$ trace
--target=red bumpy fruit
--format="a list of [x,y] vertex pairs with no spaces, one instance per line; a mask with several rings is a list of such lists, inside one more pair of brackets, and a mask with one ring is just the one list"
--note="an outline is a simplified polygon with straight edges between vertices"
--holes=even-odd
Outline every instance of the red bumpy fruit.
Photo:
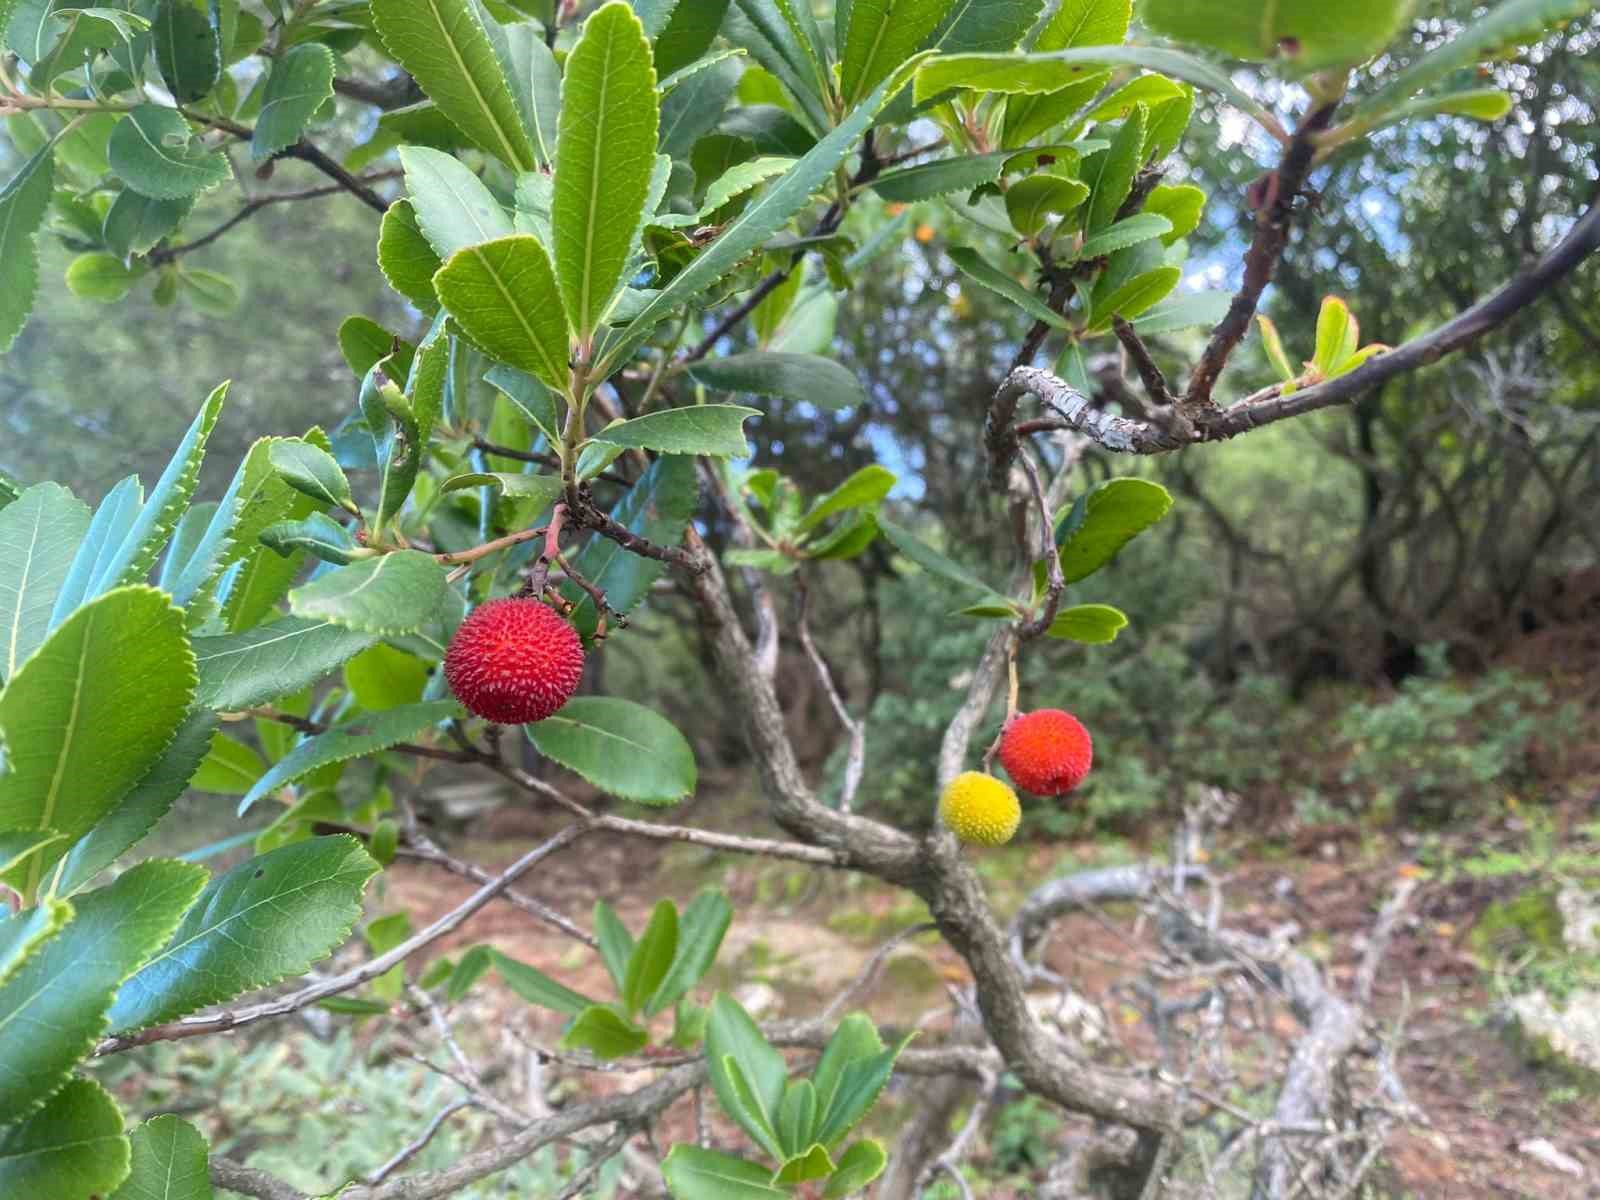
[[501,598],[481,605],[464,620],[450,643],[443,666],[452,693],[471,713],[500,724],[522,724],[544,720],[560,709],[576,692],[583,672],[584,654],[579,636],[571,625],[546,604],[531,598]]
[[1002,734],[999,756],[1006,771],[1023,790],[1042,796],[1058,796],[1068,793],[1078,786],[1089,772],[1092,760],[1092,741],[1086,728],[1070,713],[1057,709],[1044,709],[1016,716],[1007,723]]

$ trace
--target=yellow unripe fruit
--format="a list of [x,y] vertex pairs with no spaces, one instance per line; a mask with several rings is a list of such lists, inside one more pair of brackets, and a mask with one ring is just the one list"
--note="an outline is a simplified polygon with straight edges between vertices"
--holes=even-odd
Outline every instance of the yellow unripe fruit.
[[946,788],[941,799],[940,811],[943,821],[964,843],[996,847],[1009,841],[1019,826],[1021,813],[1019,801],[1014,791],[998,778],[981,772],[969,771],[958,775]]

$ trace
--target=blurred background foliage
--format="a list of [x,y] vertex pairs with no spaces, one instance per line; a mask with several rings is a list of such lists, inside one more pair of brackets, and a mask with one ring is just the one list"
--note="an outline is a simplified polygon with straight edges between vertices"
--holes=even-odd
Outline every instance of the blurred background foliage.
[[[1237,790],[1262,810],[1316,822],[1364,808],[1435,820],[1467,796],[1539,788],[1580,737],[1574,698],[1600,646],[1600,273],[1588,268],[1474,353],[1395,381],[1358,404],[1157,460],[1086,454],[1075,491],[1109,475],[1144,474],[1178,497],[1172,516],[1072,600],[1116,602],[1133,624],[1108,648],[1054,643],[1024,659],[1024,705],[1071,707],[1095,730],[1098,771],[1070,806],[1032,809],[1035,831],[1058,835],[1170,813],[1198,786]],[[201,490],[214,497],[252,439],[338,422],[357,386],[336,342],[340,321],[356,312],[403,331],[419,327],[374,270],[375,216],[345,195],[271,206],[183,261],[230,277],[239,297],[230,313],[157,305],[149,279],[111,306],[48,287],[20,342],[0,364],[0,470],[24,481],[57,478],[91,501],[130,470],[152,479],[204,393],[222,377],[236,381]],[[1309,352],[1321,297],[1348,298],[1368,340],[1395,344],[1449,316],[1510,276],[1595,193],[1599,67],[1592,19],[1490,75],[1517,98],[1511,114],[1490,126],[1447,118],[1404,126],[1342,153],[1312,177],[1320,196],[1287,255],[1266,307],[1294,358]],[[892,215],[865,198],[845,228],[860,240],[892,218],[906,234],[815,314],[817,331],[867,385],[872,403],[832,414],[773,400],[752,428],[756,457],[816,495],[873,460],[901,476],[889,508],[952,554],[1002,579],[1020,563],[1009,499],[986,488],[978,434],[985,405],[1025,333],[1025,318],[957,273],[945,248],[994,236],[931,204]],[[863,558],[814,567],[812,624],[851,708],[869,715],[868,772],[860,803],[910,824],[927,819],[938,739],[990,629],[950,618],[946,589],[922,575],[903,573],[881,539]],[[656,605],[606,646],[603,687],[661,709],[691,736],[704,765],[745,768],[735,723],[717,702],[690,604],[661,584]],[[1201,110],[1165,181],[1198,181],[1213,197],[1192,245],[1189,285],[1233,286],[1251,217],[1240,201],[1271,155],[1249,126],[1215,107]],[[784,640],[781,688],[814,769],[842,769],[837,723],[798,646]],[[1273,379],[1254,335],[1223,386],[1235,398]],[[1471,3],[1424,3],[1412,49],[1423,49]],[[371,130],[345,115],[316,135],[335,153],[349,153]],[[1130,374],[1114,352],[1090,360],[1096,386],[1113,396]],[[1170,370],[1194,357],[1194,331],[1156,345]],[[42,240],[44,277],[59,277],[73,252],[53,237]],[[202,201],[217,225],[236,212],[239,197],[223,188]],[[279,162],[273,189],[316,183],[303,164]],[[707,502],[701,514],[713,542],[730,534]]]

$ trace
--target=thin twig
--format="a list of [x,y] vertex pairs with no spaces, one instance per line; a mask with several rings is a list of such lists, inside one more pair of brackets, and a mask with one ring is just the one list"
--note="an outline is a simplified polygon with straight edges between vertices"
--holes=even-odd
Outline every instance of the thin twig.
[[796,575],[797,634],[804,650],[838,718],[849,738],[849,748],[839,799],[839,810],[850,813],[864,773],[865,759],[865,724],[853,717],[838,690],[831,671],[816,646],[808,625],[809,592],[801,573]]
[[373,1185],[382,1183],[387,1177],[406,1164],[427,1146],[449,1118],[458,1112],[473,1105],[473,1100],[467,1097],[461,1097],[439,1110],[419,1134],[409,1143],[398,1151],[389,1159],[365,1177],[366,1184]]

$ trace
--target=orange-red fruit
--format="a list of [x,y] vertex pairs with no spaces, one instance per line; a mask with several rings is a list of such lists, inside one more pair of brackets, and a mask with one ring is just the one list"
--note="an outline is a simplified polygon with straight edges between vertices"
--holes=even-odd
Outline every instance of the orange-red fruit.
[[501,724],[522,724],[544,720],[560,709],[576,692],[583,672],[584,654],[579,636],[572,626],[549,606],[532,598],[504,598],[482,604],[464,620],[449,645],[443,664],[452,694],[473,714]]
[[1092,760],[1092,741],[1086,728],[1070,713],[1057,709],[1043,709],[1014,717],[1004,727],[999,752],[1000,760],[1011,778],[1024,790],[1040,796],[1060,796],[1075,789],[1089,772]]

